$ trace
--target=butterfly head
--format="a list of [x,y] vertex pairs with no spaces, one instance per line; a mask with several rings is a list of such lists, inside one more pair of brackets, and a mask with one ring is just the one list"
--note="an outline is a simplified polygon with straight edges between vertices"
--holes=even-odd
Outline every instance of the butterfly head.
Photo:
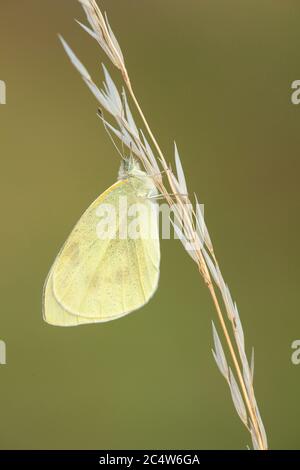
[[131,155],[127,158],[122,160],[121,165],[119,171],[118,179],[125,179],[129,177],[130,176],[139,176],[144,175],[144,173],[141,169],[140,165],[137,159]]

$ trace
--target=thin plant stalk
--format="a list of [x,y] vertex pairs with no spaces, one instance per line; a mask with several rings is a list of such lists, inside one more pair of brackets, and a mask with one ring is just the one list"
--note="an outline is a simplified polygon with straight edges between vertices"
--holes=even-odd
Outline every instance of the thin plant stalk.
[[[102,13],[95,0],[79,0],[87,16],[89,27],[78,22],[98,43],[111,61],[121,72],[126,88],[153,146],[153,151],[142,130],[137,127],[130,110],[124,89],[121,97],[108,72],[104,66],[105,81],[102,90],[97,87],[86,69],[65,41],[61,38],[63,45],[73,64],[77,69],[103,109],[113,117],[117,124],[117,129],[105,119],[102,110],[100,116],[106,128],[119,138],[140,160],[146,171],[153,179],[159,191],[171,207],[176,207],[176,224],[173,224],[176,233],[180,232],[180,239],[185,249],[197,265],[199,272],[207,286],[212,299],[238,381],[238,383],[227,361],[220,338],[214,325],[213,330],[214,347],[213,354],[220,371],[228,383],[236,411],[251,435],[253,448],[257,450],[266,450],[268,447],[266,434],[255,397],[253,384],[254,364],[253,355],[250,365],[245,350],[244,332],[237,307],[224,280],[217,261],[212,242],[201,211],[196,211],[198,202],[193,205],[190,199],[180,158],[175,143],[175,161],[177,177],[167,162],[146,118],[133,89],[120,46],[111,28],[106,15]],[[229,333],[224,312],[226,312],[233,334]],[[224,308],[221,307],[216,288],[218,288]],[[164,172],[167,178],[168,189],[162,178]]]

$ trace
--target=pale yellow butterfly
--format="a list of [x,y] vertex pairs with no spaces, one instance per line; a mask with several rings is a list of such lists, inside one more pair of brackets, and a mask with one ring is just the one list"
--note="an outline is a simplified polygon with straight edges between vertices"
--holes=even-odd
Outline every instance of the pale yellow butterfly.
[[[43,295],[43,317],[47,323],[59,326],[73,326],[90,323],[106,322],[123,316],[145,305],[156,290],[159,278],[160,250],[158,232],[158,213],[155,199],[148,196],[157,194],[153,180],[139,168],[138,164],[132,157],[122,162],[118,181],[97,198],[82,216],[72,231],[53,264],[46,280]],[[135,237],[128,236],[128,231],[121,236],[120,223],[127,214],[122,214],[120,203],[122,199],[127,201],[127,207],[142,204],[148,214],[147,223],[137,210],[134,222],[141,236]],[[116,222],[109,236],[105,239],[98,234],[99,214],[104,204],[115,209]]]

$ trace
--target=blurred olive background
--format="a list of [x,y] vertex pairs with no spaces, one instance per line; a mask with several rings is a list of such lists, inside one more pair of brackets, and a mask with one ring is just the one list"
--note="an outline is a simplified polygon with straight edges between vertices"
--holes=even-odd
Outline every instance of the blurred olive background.
[[[75,222],[95,197],[115,181],[120,160],[96,116],[97,105],[64,53],[56,35],[60,31],[99,83],[103,80],[100,64],[103,60],[118,81],[118,75],[95,42],[73,22],[73,17],[86,21],[76,0],[22,0],[1,3],[0,26],[0,78],[7,84],[7,104],[0,107],[1,188],[1,301],[0,338],[7,344],[7,365],[0,366],[0,447],[4,449],[31,448],[77,449],[152,448],[218,449],[244,448],[251,440],[234,411],[229,391],[212,358],[211,320],[216,318],[212,303],[193,263],[177,241],[163,241],[160,287],[151,302],[138,312],[111,323],[66,329],[51,327],[43,322],[41,314],[42,287],[51,263]],[[225,277],[238,304],[244,327],[249,354],[253,344],[256,356],[255,387],[271,448],[300,448],[300,367],[291,363],[291,343],[300,336],[299,293],[299,236],[300,106],[291,104],[291,83],[300,77],[300,5],[297,1],[131,0],[102,0],[101,5],[106,10],[124,52],[134,87],[152,126],[169,160],[173,158],[173,139],[177,140],[191,192],[195,190],[205,206],[206,218]]]

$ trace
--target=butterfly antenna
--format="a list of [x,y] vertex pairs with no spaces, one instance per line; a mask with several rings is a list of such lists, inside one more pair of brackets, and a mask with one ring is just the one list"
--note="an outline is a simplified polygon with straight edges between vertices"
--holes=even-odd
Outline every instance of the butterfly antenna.
[[[114,139],[111,132],[108,128],[106,124],[106,122],[103,112],[99,107],[97,111],[97,116],[101,119],[104,126],[104,128],[108,135],[113,145],[122,159],[125,160],[124,153],[125,152],[121,152]],[[123,146],[123,141],[122,143],[122,148]]]
[[[122,101],[123,101],[122,105],[121,116],[121,120],[124,119],[125,121],[125,101],[124,96],[125,95],[121,94]],[[125,161],[127,160],[125,156],[124,140],[122,138],[121,144],[122,146],[123,158]],[[123,132],[123,126],[121,129],[122,134],[124,135]],[[131,141],[130,143],[130,148],[131,146]]]

